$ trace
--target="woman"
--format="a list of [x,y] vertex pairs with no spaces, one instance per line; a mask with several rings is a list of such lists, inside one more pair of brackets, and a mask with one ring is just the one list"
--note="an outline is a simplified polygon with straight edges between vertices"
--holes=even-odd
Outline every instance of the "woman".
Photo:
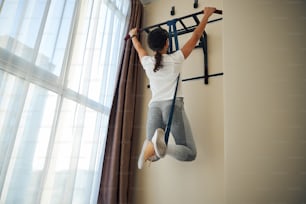
[[131,29],[129,33],[142,65],[150,82],[152,97],[150,101],[147,119],[147,137],[143,144],[142,150],[138,162],[138,168],[141,169],[145,161],[155,161],[163,157],[167,154],[181,161],[193,161],[196,157],[196,148],[191,131],[189,123],[184,110],[183,95],[181,85],[181,81],[179,81],[171,130],[171,135],[174,139],[175,143],[166,145],[164,137],[164,131],[168,120],[172,101],[176,86],[177,78],[181,70],[183,61],[188,57],[197,44],[204,31],[209,17],[215,12],[216,8],[210,7],[204,8],[204,15],[199,24],[193,32],[191,36],[181,49],[171,54],[167,54],[169,44],[168,39],[168,33],[164,29],[158,28],[149,33],[147,41],[150,48],[155,52],[153,56],[149,56],[137,38],[137,28]]

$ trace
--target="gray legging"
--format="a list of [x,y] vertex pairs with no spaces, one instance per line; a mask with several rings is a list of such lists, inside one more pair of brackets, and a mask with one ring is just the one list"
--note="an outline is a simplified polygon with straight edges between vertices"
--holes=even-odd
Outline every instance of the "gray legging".
[[[175,143],[176,144],[168,144],[167,150],[166,154],[172,156],[178,160],[183,161],[193,161],[196,157],[196,148],[192,134],[189,122],[184,109],[184,105],[183,98],[179,97],[176,100],[173,118],[171,128],[171,132],[170,137],[172,133]],[[152,102],[149,106],[147,121],[147,137],[150,142],[152,138],[156,129],[159,128],[165,129],[168,121],[172,100],[168,100],[164,101]]]

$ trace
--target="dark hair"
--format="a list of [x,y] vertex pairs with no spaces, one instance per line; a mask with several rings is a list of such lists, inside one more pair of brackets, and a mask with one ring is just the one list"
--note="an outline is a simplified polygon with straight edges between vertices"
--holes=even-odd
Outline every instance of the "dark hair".
[[156,64],[155,62],[154,72],[158,71],[162,66],[161,62],[162,60],[162,56],[160,52],[164,47],[168,38],[168,33],[165,29],[159,28],[157,28],[155,29],[149,33],[147,40],[147,42],[149,46],[152,50],[156,52],[155,56]]

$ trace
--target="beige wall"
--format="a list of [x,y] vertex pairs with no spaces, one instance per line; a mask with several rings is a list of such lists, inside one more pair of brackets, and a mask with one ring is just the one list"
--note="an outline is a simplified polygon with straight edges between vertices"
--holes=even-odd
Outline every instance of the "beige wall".
[[[200,7],[193,10],[193,1],[185,0],[157,0],[145,7],[144,26],[150,25],[199,11],[202,7],[210,5],[224,10],[224,21],[207,25],[210,73],[225,72],[225,76],[210,79],[209,85],[204,85],[202,80],[183,83],[185,98],[185,107],[191,123],[198,150],[198,156],[195,162],[188,163],[180,162],[168,157],[141,170],[137,170],[134,204],[221,204],[225,203],[232,204],[299,204],[306,203],[306,70],[306,1],[300,0],[275,1],[271,0],[233,0],[229,1],[215,0],[199,1]],[[142,84],[138,91],[136,136],[142,142],[145,137],[145,132],[147,104],[150,97],[150,90],[146,88],[147,82],[144,72],[140,72],[139,77]],[[195,50],[191,57],[186,62],[182,78],[203,75],[203,54],[201,50]],[[176,7],[176,16],[170,16],[171,6]],[[187,36],[179,39],[182,44]]]
[[275,1],[259,0],[255,1],[233,0],[224,2],[224,39],[224,104],[225,172],[225,184],[226,200],[228,204],[242,204],[251,203],[266,204],[279,203],[296,204],[306,203],[306,1]]
[[[223,122],[223,77],[209,79],[209,85],[204,85],[204,80],[196,80],[183,83],[183,89],[185,96],[185,108],[190,121],[197,147],[198,153],[197,159],[193,162],[179,162],[170,157],[166,157],[158,162],[152,163],[150,167],[137,172],[137,187],[135,197],[135,204],[184,204],[188,203],[192,204],[209,203],[218,204],[223,202],[224,171]],[[144,27],[200,11],[209,2],[214,6],[222,8],[221,0],[216,1],[199,1],[199,9],[193,9],[193,1],[179,0],[157,0],[145,7],[144,22]],[[207,25],[209,57],[209,68],[210,73],[223,72],[222,63],[222,29],[223,23],[221,21]],[[146,88],[147,80],[143,71],[140,76],[144,83],[142,87],[140,87],[138,96],[141,106],[138,110],[139,130],[139,137],[142,143],[145,138],[145,132],[147,105],[150,98],[150,90]],[[196,49],[184,64],[184,68],[182,78],[192,77],[204,75],[204,57],[202,49]],[[178,37],[181,45],[186,41],[188,35]],[[171,6],[175,6],[176,13],[175,17],[170,15]],[[192,25],[191,22],[186,22],[186,25]],[[213,18],[221,17],[217,15]]]

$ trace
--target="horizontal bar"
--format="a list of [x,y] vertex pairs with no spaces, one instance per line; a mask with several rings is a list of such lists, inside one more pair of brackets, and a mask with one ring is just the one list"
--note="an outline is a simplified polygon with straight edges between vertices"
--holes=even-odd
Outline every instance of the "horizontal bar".
[[[182,79],[182,82],[194,80],[201,79],[205,78],[205,75],[203,76],[194,77],[190,78]],[[225,74],[223,73],[218,73],[214,74],[208,75],[208,77],[212,77],[221,76]],[[150,86],[148,83],[147,88],[150,88]]]
[[[200,79],[202,79],[206,77],[205,75],[203,76],[194,77],[183,79],[182,80],[183,82],[188,81]],[[212,77],[221,76],[225,73],[218,73],[214,74],[208,75],[208,77]]]
[[[177,30],[177,35],[181,35],[189,33],[194,31],[197,26],[198,25],[194,25],[194,26],[187,27],[187,29],[181,29]],[[224,18],[217,18],[219,19],[215,19],[207,22],[208,23],[210,23],[222,20]],[[170,37],[173,37],[174,36],[173,33],[169,33]]]
[[[204,13],[204,11],[200,11],[200,12],[195,13],[184,16],[179,18],[180,19],[184,19],[192,17],[196,15],[199,15]],[[216,10],[214,13],[222,15],[223,13],[223,11],[221,10]]]

